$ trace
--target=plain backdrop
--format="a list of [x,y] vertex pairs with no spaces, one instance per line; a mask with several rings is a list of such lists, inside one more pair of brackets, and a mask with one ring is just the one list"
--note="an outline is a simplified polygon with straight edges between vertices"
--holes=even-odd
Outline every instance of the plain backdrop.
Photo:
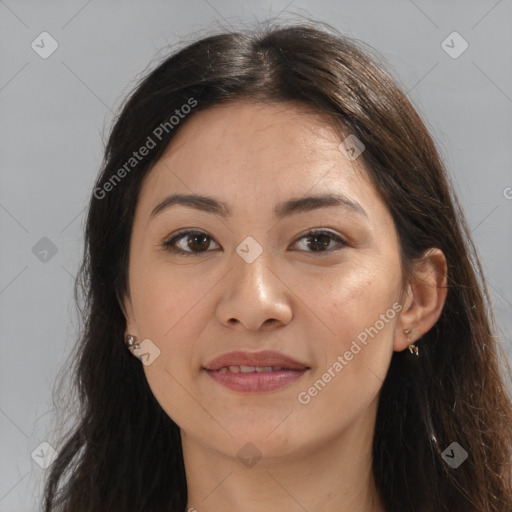
[[0,0],[0,235],[0,342],[0,512],[38,511],[44,468],[54,416],[51,395],[55,379],[76,341],[76,315],[73,303],[73,282],[82,253],[84,212],[102,157],[103,141],[118,107],[141,73],[155,66],[168,47],[223,27],[246,27],[273,17],[298,20],[302,15],[325,21],[343,32],[371,45],[382,55],[429,127],[446,163],[463,206],[488,279],[497,319],[502,331],[499,339],[511,357],[512,262],[512,2],[508,0],[449,1],[419,0],[367,1],[345,0],[245,0],[113,1],[85,0],[64,2]]

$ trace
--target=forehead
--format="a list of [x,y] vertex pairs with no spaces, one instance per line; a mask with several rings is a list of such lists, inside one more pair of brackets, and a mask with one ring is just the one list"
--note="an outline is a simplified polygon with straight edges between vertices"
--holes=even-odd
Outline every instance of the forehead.
[[143,203],[150,199],[154,202],[163,195],[174,191],[207,194],[213,190],[230,202],[242,200],[254,208],[266,201],[278,202],[292,197],[303,196],[309,192],[320,193],[332,192],[335,188],[361,202],[380,200],[359,160],[350,161],[339,147],[343,137],[328,117],[319,114],[307,107],[288,103],[268,104],[237,102],[232,104],[213,107],[196,113],[182,125],[169,146],[146,178],[140,198]]

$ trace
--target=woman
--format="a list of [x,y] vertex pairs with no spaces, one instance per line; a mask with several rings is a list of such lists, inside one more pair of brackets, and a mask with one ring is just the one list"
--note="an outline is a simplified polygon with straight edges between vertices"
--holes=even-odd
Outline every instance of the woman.
[[329,28],[306,24],[207,37],[173,54],[146,76],[123,107],[109,138],[103,168],[92,193],[86,231],[86,251],[79,282],[85,294],[84,325],[74,368],[82,413],[51,468],[45,491],[45,511],[318,511],[510,512],[512,505],[511,474],[512,405],[499,364],[500,347],[496,344],[486,288],[465,221],[431,137],[409,101],[368,50]]

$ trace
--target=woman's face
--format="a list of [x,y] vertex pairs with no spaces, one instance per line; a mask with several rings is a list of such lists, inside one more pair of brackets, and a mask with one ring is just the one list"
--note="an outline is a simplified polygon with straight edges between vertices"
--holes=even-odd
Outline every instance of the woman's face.
[[[357,153],[341,150],[339,137],[324,119],[302,107],[287,104],[261,105],[242,102],[199,112],[186,121],[167,150],[145,179],[137,205],[130,247],[129,281],[130,297],[125,300],[128,315],[127,332],[145,341],[144,370],[153,394],[167,414],[178,424],[185,439],[234,458],[248,441],[266,458],[305,453],[353,430],[364,436],[374,423],[378,395],[396,345],[395,333],[400,327],[401,271],[398,238],[389,212],[364,172],[357,172],[361,158],[352,159]],[[244,381],[237,390],[226,386],[204,368],[216,357],[235,351],[255,353],[266,350],[281,352],[308,369],[301,371],[267,371],[227,377]],[[208,197],[184,204],[164,200],[174,194]],[[344,198],[335,204],[306,198],[328,195]],[[200,233],[183,234],[171,244],[164,245],[185,229]],[[263,380],[271,383],[268,388],[258,387]]]

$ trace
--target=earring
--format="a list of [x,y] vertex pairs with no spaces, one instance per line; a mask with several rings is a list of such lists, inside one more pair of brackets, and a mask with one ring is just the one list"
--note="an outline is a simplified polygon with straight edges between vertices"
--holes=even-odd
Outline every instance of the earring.
[[136,337],[132,335],[126,335],[125,339],[125,343],[129,349],[139,349],[140,347],[140,345],[139,345]]
[[[419,351],[418,347],[414,344],[409,344],[408,348],[411,354],[413,354],[414,353],[418,358],[419,356]],[[405,333],[409,342],[411,341],[408,336],[411,332],[410,328],[406,330],[404,330],[404,335]]]

